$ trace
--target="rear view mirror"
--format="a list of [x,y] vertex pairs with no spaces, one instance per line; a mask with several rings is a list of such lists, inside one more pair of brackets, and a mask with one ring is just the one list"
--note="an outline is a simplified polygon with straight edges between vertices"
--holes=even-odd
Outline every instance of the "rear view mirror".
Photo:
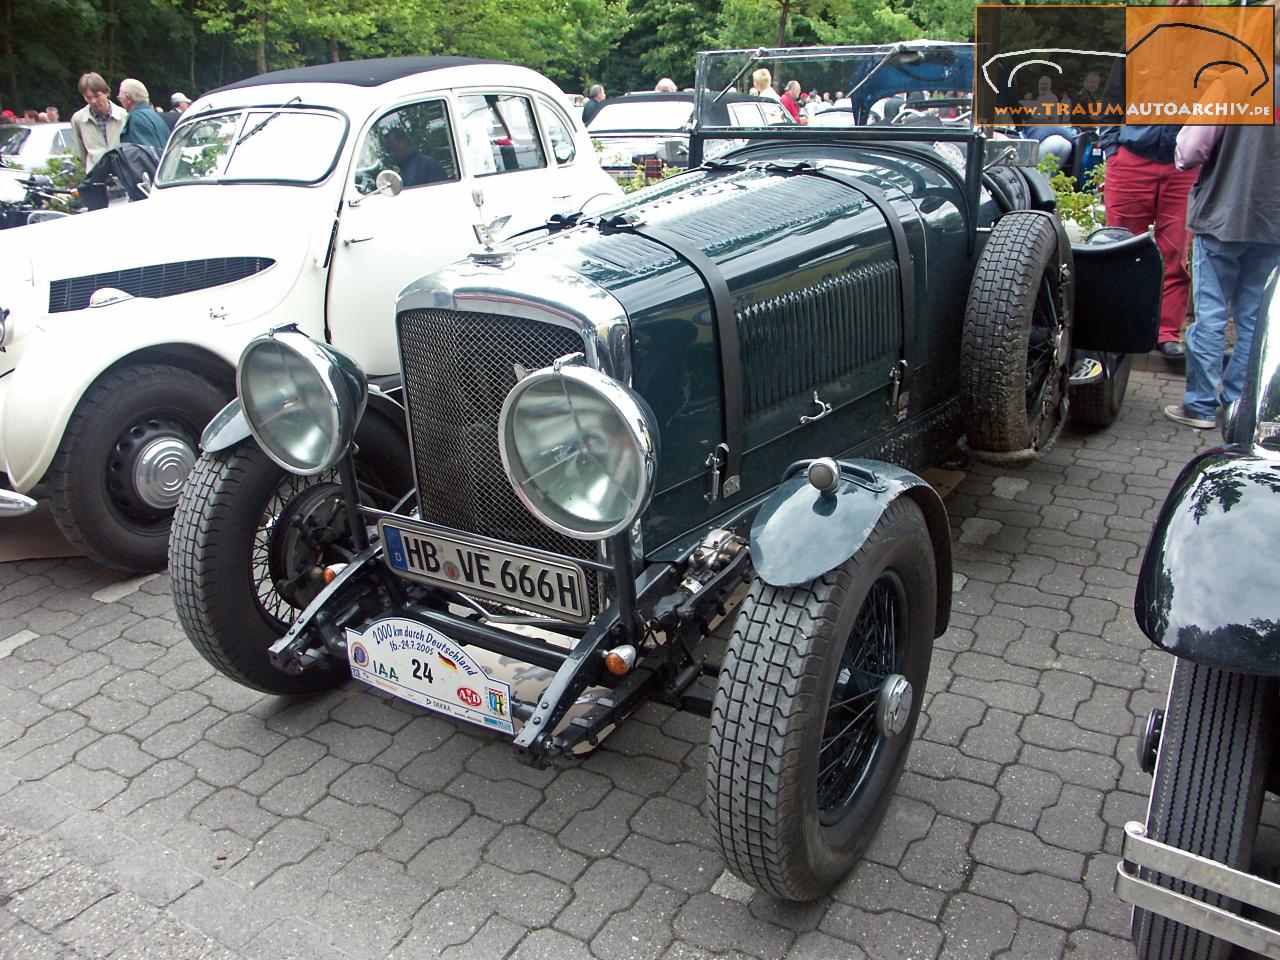
[[389,169],[384,169],[377,174],[375,181],[376,192],[389,197],[399,196],[403,189],[403,179],[397,171]]
[[1039,142],[1031,139],[993,139],[985,142],[984,169],[999,165],[1027,167],[1037,166]]

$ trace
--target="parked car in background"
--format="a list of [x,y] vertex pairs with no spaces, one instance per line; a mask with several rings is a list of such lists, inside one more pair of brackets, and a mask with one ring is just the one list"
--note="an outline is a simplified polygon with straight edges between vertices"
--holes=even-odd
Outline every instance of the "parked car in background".
[[1216,960],[1230,955],[1233,944],[1265,956],[1280,956],[1280,891],[1273,868],[1261,877],[1253,858],[1265,792],[1280,784],[1277,716],[1280,701],[1280,411],[1280,269],[1268,281],[1244,395],[1227,411],[1223,444],[1188,462],[1165,499],[1143,558],[1134,605],[1138,625],[1156,646],[1176,656],[1166,707],[1152,711],[1139,744],[1140,764],[1154,774],[1146,821],[1126,824],[1116,889],[1121,898],[1134,905],[1133,934],[1139,960]]
[[44,169],[50,160],[72,156],[69,122],[47,123],[0,125],[0,160],[3,164],[0,175],[15,176],[4,171],[23,171],[20,175]]
[[258,76],[204,95],[184,113],[161,159],[149,200],[0,234],[0,304],[6,315],[0,342],[0,514],[31,510],[34,494],[48,497],[61,530],[92,559],[123,570],[146,570],[164,566],[172,512],[206,424],[232,394],[235,363],[246,342],[270,327],[289,323],[321,340],[340,344],[374,377],[398,371],[393,321],[396,294],[427,267],[451,261],[473,245],[477,220],[504,235],[619,194],[617,184],[600,170],[585,129],[565,111],[560,89],[539,74],[518,66],[453,58],[397,58],[309,67]]
[[[689,134],[696,97],[693,93],[634,93],[605,99],[587,129],[597,148],[603,168],[621,182],[634,177],[636,166],[651,161],[660,166],[683,169],[689,165]],[[778,102],[732,91],[717,99],[708,97],[707,114],[715,117],[718,126],[749,127],[790,124],[792,120]],[[716,149],[728,150],[732,143],[716,143]]]
[[[730,869],[758,888],[786,900],[811,900],[841,880],[871,841],[905,763],[927,683],[933,640],[947,629],[952,585],[950,530],[941,497],[915,473],[966,446],[971,456],[1009,465],[1036,460],[1056,441],[1074,391],[1107,388],[1107,366],[1074,350],[1147,351],[1155,342],[1162,269],[1150,235],[1072,247],[1029,143],[988,143],[980,130],[785,127],[729,124],[726,98],[701,105],[690,134],[690,161],[698,165],[711,143],[746,142],[580,223],[561,221],[518,249],[491,248],[425,276],[401,292],[395,317],[408,440],[385,450],[359,439],[371,383],[350,356],[292,330],[259,336],[240,357],[237,400],[215,420],[174,519],[170,575],[178,617],[195,646],[221,673],[257,690],[292,695],[318,692],[355,677],[421,706],[510,736],[517,759],[536,765],[593,746],[649,699],[710,718],[706,789],[712,832]],[[760,61],[875,92],[911,85],[969,87],[975,71],[971,45],[908,43],[879,47],[732,51],[699,56],[699,89],[730,90]],[[525,692],[486,671],[477,649],[554,672]],[[409,466],[411,492],[391,509],[375,483],[377,461]],[[709,637],[711,626],[746,586],[727,644]],[[1113,417],[1124,385],[1112,384]]]

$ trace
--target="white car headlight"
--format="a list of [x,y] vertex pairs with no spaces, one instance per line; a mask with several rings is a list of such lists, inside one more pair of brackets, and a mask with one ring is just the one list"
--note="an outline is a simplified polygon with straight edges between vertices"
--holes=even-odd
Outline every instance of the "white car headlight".
[[295,330],[277,330],[254,339],[246,347],[237,365],[237,390],[247,424],[259,445],[278,465],[297,475],[315,475],[331,468],[347,453],[367,400],[367,382],[357,364],[342,353]]
[[657,466],[657,436],[649,408],[636,393],[604,374],[584,366],[561,365],[536,371],[518,382],[504,402],[499,425],[499,444],[504,467],[517,495],[535,516],[552,529],[580,539],[601,540],[628,528],[646,508],[652,496]]

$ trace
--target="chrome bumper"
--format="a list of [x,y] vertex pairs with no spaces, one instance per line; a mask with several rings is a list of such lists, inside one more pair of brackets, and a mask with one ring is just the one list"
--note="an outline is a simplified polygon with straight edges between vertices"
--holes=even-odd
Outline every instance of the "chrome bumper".
[[1121,862],[1117,866],[1116,893],[1121,899],[1137,907],[1173,920],[1266,957],[1280,959],[1280,931],[1226,910],[1165,888],[1139,876],[1140,867],[1182,881],[1274,914],[1280,914],[1280,884],[1273,883],[1217,862],[1147,838],[1143,824],[1132,821],[1126,823]]
[[25,495],[8,490],[0,489],[0,518],[21,516],[29,513],[36,509],[37,501]]

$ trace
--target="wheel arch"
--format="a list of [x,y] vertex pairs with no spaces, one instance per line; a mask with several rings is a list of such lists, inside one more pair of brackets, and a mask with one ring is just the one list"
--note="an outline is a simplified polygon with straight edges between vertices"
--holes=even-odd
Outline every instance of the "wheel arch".
[[223,330],[210,330],[208,336],[178,342],[146,335],[159,332],[153,320],[134,328],[127,339],[118,335],[120,327],[91,327],[83,325],[43,338],[43,342],[25,354],[9,380],[0,421],[0,452],[14,489],[24,493],[44,477],[59,448],[68,423],[87,391],[105,375],[145,363],[161,363],[191,371],[230,396],[235,361],[239,345],[227,342]]
[[871,460],[841,460],[841,488],[832,496],[823,495],[810,484],[803,472],[810,461],[799,461],[787,469],[783,482],[766,500],[755,515],[750,532],[750,551],[755,572],[764,582],[776,587],[790,587],[809,582],[846,562],[857,553],[891,504],[902,497],[913,501],[924,515],[933,547],[937,596],[934,636],[941,636],[949,624],[953,573],[950,529],[945,507],[937,492],[918,476],[894,464]]

